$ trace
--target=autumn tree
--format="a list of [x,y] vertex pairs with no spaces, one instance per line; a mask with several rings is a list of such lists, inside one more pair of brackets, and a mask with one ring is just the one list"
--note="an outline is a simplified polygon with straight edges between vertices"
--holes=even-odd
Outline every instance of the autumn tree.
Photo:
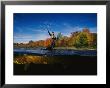
[[88,42],[87,35],[83,32],[81,32],[77,37],[74,43],[74,46],[78,48],[87,47],[88,46]]
[[51,45],[52,39],[51,38],[47,38],[44,42],[44,46],[47,47]]
[[90,32],[89,28],[85,27],[86,28],[83,28],[82,32],[90,33]]

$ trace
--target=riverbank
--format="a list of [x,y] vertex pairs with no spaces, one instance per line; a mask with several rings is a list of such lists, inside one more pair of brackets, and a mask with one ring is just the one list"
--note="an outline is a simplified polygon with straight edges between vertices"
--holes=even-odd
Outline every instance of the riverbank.
[[69,47],[56,47],[53,49],[63,49],[76,50],[96,50],[96,48],[91,48],[93,47],[89,48],[81,48]]
[[[65,49],[70,50],[97,50],[97,48],[90,47],[88,48],[82,48],[70,47],[56,47],[52,49],[57,49],[55,50],[59,49],[57,50],[62,49],[64,49],[67,50]],[[38,47],[34,48],[36,47],[32,48],[18,48],[14,47],[14,49],[27,49],[25,50],[30,49],[30,50],[41,49],[45,49],[47,47]]]

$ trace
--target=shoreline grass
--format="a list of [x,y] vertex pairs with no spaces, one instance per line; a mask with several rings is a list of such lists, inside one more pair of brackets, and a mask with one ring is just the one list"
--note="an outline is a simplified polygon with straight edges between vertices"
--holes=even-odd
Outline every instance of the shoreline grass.
[[96,48],[91,48],[93,47],[89,48],[81,48],[69,47],[56,47],[53,49],[66,49],[79,50],[96,50]]

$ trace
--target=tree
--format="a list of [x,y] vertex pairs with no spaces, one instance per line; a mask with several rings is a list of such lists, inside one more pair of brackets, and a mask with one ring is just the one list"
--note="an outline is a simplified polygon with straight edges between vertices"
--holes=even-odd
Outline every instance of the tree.
[[63,36],[60,31],[57,36],[57,39],[62,39]]
[[97,46],[97,34],[96,33],[92,33],[93,36],[92,47],[96,48]]
[[87,47],[88,46],[88,42],[87,35],[83,32],[81,32],[77,37],[74,43],[74,46],[78,48]]
[[66,36],[65,35],[61,41],[61,46],[67,47],[68,45],[69,38]]
[[44,43],[44,46],[47,47],[51,45],[52,39],[51,38],[47,38]]
[[82,32],[90,33],[89,28],[85,27]]
[[30,44],[34,42],[32,41],[31,39],[29,42]]
[[72,32],[68,40],[68,45],[69,47],[73,47],[76,40],[77,40],[77,36],[82,32],[78,31],[75,31],[77,32]]

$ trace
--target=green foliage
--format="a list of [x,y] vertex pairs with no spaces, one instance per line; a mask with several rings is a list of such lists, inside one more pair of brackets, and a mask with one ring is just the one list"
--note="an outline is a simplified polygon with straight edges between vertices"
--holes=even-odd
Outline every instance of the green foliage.
[[60,39],[64,36],[60,33],[62,32],[58,33],[57,38],[58,39]]
[[78,48],[87,47],[88,47],[88,42],[87,35],[85,33],[81,32],[77,37],[74,43],[74,46]]

